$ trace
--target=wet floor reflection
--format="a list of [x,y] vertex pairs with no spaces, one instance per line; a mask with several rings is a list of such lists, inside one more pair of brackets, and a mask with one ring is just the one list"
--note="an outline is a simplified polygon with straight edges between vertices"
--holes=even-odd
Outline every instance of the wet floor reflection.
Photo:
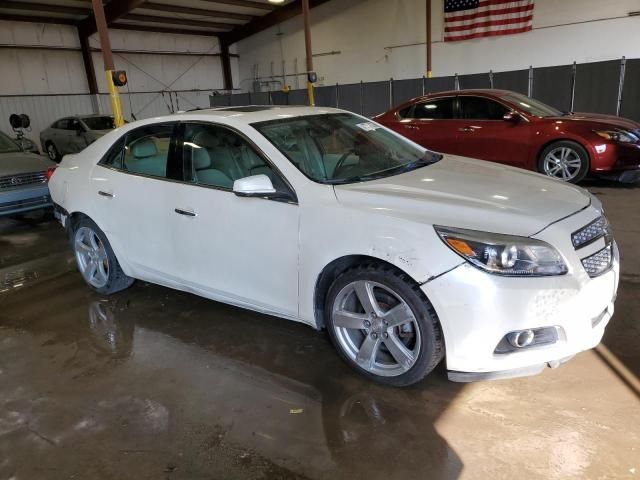
[[[96,459],[89,451],[100,450],[100,465],[91,467],[97,476],[140,474],[140,479],[170,473],[177,478],[385,478],[402,475],[411,478],[457,478],[463,467],[457,454],[437,432],[433,424],[461,388],[438,375],[415,389],[401,390],[381,387],[357,376],[339,360],[325,334],[302,325],[249,312],[141,282],[128,292],[106,299],[91,294],[76,274],[65,274],[53,282],[42,282],[4,297],[0,317],[0,354],[12,368],[2,373],[5,378],[0,437],[0,477],[36,478],[48,469],[69,475]],[[69,456],[56,455],[56,449],[81,446]],[[25,298],[50,298],[49,302],[28,303]],[[29,460],[35,454],[43,460],[35,465]]]

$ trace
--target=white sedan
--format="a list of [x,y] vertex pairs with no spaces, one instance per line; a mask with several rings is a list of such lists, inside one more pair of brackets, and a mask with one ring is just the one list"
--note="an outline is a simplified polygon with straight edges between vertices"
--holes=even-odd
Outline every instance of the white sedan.
[[268,106],[207,110],[139,121],[110,132],[77,155],[67,155],[51,180],[50,189],[60,221],[68,229],[79,269],[87,283],[103,295],[128,288],[137,278],[227,303],[327,329],[337,350],[352,367],[371,378],[397,387],[421,381],[444,357],[450,379],[460,381],[507,377],[537,373],[599,343],[613,311],[619,275],[619,254],[599,201],[583,189],[514,168],[464,158],[433,153],[366,118],[336,109]]

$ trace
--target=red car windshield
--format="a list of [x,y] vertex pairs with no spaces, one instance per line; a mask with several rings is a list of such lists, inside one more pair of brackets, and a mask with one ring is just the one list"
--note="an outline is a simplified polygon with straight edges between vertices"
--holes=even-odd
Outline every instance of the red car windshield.
[[518,106],[518,108],[530,115],[540,117],[562,116],[563,112],[542,102],[521,94],[510,92],[501,96],[505,100]]

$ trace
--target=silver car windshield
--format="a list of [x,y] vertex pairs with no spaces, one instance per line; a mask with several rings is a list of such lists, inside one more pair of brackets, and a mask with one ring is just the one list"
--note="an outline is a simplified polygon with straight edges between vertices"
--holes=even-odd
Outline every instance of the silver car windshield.
[[441,155],[431,152],[396,135],[375,123],[348,113],[337,113],[287,118],[251,124],[277,148],[305,175],[316,182],[332,184],[352,183],[386,177],[429,165],[441,159]]
[[0,153],[12,153],[21,151],[20,147],[8,136],[0,131]]

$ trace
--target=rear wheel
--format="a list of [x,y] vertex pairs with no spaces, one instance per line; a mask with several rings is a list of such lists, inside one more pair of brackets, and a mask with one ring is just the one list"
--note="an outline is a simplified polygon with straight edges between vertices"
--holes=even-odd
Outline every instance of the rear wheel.
[[326,301],[325,311],[327,316],[326,321],[331,339],[341,356],[355,369],[378,382],[395,386],[405,386],[418,382],[431,372],[444,356],[444,345],[442,333],[434,310],[417,285],[406,275],[382,264],[370,264],[355,267],[340,275],[331,286]]
[[127,288],[133,283],[134,279],[124,274],[114,254],[106,237],[93,221],[88,218],[84,217],[74,226],[72,234],[72,244],[78,268],[86,283],[101,294],[111,294]]
[[577,183],[583,179],[589,173],[589,157],[587,151],[578,143],[571,141],[559,141],[551,144],[544,149],[540,155],[538,168],[539,172],[553,178],[573,183]]

